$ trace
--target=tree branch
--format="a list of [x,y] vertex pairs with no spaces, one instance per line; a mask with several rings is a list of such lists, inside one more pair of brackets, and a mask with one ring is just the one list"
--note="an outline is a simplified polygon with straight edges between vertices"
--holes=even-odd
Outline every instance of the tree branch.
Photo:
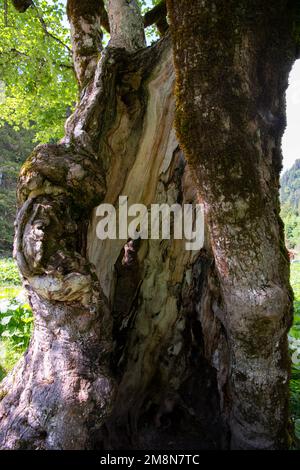
[[23,13],[31,6],[33,5],[33,4],[32,0],[12,0],[13,5],[18,12]]
[[102,50],[102,40],[103,34],[101,29],[101,25],[105,25],[105,29],[109,29],[107,13],[105,10],[103,0],[67,0],[67,13],[70,24],[73,58],[75,72],[80,88],[83,88],[93,76],[99,59],[99,55]]
[[69,54],[73,53],[72,52],[71,48],[60,39],[51,33],[48,29],[47,25],[42,16],[40,13],[39,9],[36,4],[32,1],[31,3],[36,11],[38,19],[46,36],[50,37],[53,39],[65,48],[66,48]]
[[111,32],[110,45],[117,48],[123,48],[131,52],[144,48],[146,44],[144,32],[143,19],[141,15],[140,9],[136,1],[137,0],[108,0],[108,12]]
[[8,5],[7,0],[4,0],[4,26],[7,27],[8,25]]
[[23,13],[31,6],[36,10],[39,21],[44,31],[45,35],[52,38],[53,39],[65,48],[66,48],[69,54],[72,52],[69,46],[64,43],[64,42],[49,31],[47,26],[42,16],[41,15],[37,6],[32,0],[12,0],[13,5],[18,12]]
[[[15,48],[11,48],[9,51],[5,51],[2,53],[0,53],[0,55],[7,54],[11,53],[21,57],[23,57],[31,61],[35,61],[36,60],[41,63],[45,63],[48,61],[44,58],[40,58],[38,57],[34,59],[27,54]],[[73,69],[73,66],[70,64],[66,64],[53,61],[52,60],[52,64],[57,66],[63,68]]]
[[168,23],[166,19],[167,13],[166,1],[164,0],[163,0],[151,10],[147,12],[144,16],[143,21],[144,19],[144,27],[146,28],[154,24],[155,24],[158,29],[159,32],[162,36],[167,31],[169,27]]

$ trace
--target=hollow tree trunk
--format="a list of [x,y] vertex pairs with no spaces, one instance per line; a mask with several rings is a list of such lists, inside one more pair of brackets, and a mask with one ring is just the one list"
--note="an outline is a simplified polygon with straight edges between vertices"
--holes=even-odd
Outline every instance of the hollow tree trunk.
[[[69,2],[68,14],[73,26],[77,78],[82,89],[80,104],[66,124],[66,136],[59,144],[38,146],[21,170],[18,192],[19,209],[16,222],[15,254],[35,315],[35,328],[28,351],[0,387],[0,447],[6,449],[30,448],[41,449],[141,448],[146,449],[287,448],[288,359],[286,335],[290,320],[291,299],[288,282],[288,265],[278,213],[278,173],[280,166],[279,144],[284,121],[284,92],[293,49],[288,36],[289,24],[281,20],[286,2],[278,2],[278,12],[265,6],[250,12],[247,1],[242,9],[205,6],[206,2],[169,2],[177,79],[177,109],[175,105],[172,41],[168,35],[151,48],[144,48],[143,25],[134,1],[109,1],[111,41],[96,65],[94,48],[89,49],[91,64],[84,59],[84,41],[94,45],[103,10],[90,14],[80,9],[81,21],[76,22],[76,2]],[[96,234],[97,218],[95,208],[101,202],[117,204],[119,195],[128,195],[128,203],[205,203],[209,229],[200,252],[185,251],[184,240],[98,240]],[[225,38],[230,46],[226,54],[220,44]],[[177,133],[184,153],[180,150],[174,129],[175,113]],[[267,47],[268,33],[273,37],[272,47]],[[281,37],[284,45],[280,47],[275,38]],[[88,80],[94,68],[94,79]]]
[[[166,38],[157,45],[136,54],[129,53],[110,47],[103,53],[94,82],[86,90],[77,110],[66,126],[66,137],[61,144],[38,147],[22,169],[19,186],[20,209],[17,221],[16,256],[24,277],[35,314],[35,330],[29,349],[24,358],[2,385],[1,447],[6,448],[89,448],[104,446],[116,448],[132,447],[217,447],[222,439],[220,432],[223,425],[219,412],[216,372],[205,359],[200,317],[205,321],[211,338],[205,348],[224,349],[220,324],[210,310],[210,296],[207,278],[209,272],[213,281],[213,262],[208,247],[199,253],[186,251],[183,240],[158,241],[98,240],[96,236],[97,216],[88,212],[101,201],[116,204],[120,194],[128,195],[128,205],[137,201],[148,206],[152,203],[198,202],[198,196],[173,130],[175,106],[173,91],[174,73],[170,38]],[[207,421],[208,429],[204,428],[200,421]]]
[[228,390],[230,405],[229,420],[232,448],[286,448],[288,444],[288,398],[289,364],[287,332],[291,324],[292,295],[289,284],[289,264],[279,212],[279,173],[281,169],[281,139],[285,126],[285,93],[289,71],[295,57],[295,47],[292,40],[294,13],[290,2],[233,1],[207,2],[198,0],[194,2],[168,0],[177,76],[177,107],[176,130],[187,159],[192,168],[204,201],[220,287],[221,296],[214,309],[224,328],[230,353],[230,371]]

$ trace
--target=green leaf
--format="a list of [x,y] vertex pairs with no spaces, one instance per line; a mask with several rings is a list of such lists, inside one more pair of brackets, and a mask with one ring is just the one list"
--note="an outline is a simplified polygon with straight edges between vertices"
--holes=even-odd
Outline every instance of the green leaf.
[[4,326],[8,325],[13,317],[14,316],[8,316],[1,318],[0,323],[0,324]]

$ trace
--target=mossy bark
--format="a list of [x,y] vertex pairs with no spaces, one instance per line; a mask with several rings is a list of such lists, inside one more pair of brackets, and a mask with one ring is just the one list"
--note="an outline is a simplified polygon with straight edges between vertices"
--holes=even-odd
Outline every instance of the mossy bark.
[[281,167],[281,139],[285,124],[285,94],[289,71],[295,58],[296,49],[292,39],[293,21],[291,2],[227,1],[212,2],[196,0],[196,2],[168,0],[176,73],[176,126],[178,138],[194,174],[205,204],[206,214],[222,297],[215,307],[224,329],[230,352],[227,399],[232,448],[278,449],[288,447],[288,402],[289,364],[287,333],[292,321],[292,295],[289,283],[289,262],[284,244],[283,229],[279,214],[279,174]]

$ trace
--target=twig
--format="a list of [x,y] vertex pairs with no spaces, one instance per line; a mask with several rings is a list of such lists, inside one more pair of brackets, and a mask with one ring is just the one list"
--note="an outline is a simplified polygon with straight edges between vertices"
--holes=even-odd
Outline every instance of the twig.
[[59,38],[52,34],[48,29],[46,23],[41,15],[37,6],[33,1],[32,4],[35,10],[36,10],[37,16],[46,36],[50,37],[53,39],[65,48],[66,48],[69,54],[73,53],[72,52],[71,48],[66,44]]
[[[4,54],[14,53],[15,54],[19,56],[22,56],[32,61],[38,60],[37,61],[46,63],[48,61],[44,58],[35,58],[35,59],[31,57],[27,54],[16,49],[17,48],[12,48],[8,51],[5,51],[1,53],[0,52],[0,56]],[[72,65],[60,63],[53,61],[52,64],[64,68],[73,69],[73,67]]]
[[4,0],[4,26],[7,27],[8,27],[8,5],[7,0]]

